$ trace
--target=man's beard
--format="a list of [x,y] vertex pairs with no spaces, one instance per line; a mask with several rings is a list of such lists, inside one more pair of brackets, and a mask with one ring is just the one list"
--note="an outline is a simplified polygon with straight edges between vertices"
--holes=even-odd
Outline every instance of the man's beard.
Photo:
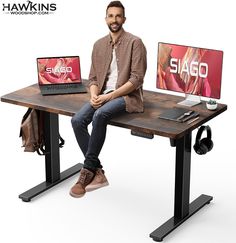
[[[119,24],[116,22],[113,23],[108,25],[109,30],[113,33],[116,33],[120,31],[123,25],[121,24]],[[112,28],[112,25],[116,25],[115,28]]]

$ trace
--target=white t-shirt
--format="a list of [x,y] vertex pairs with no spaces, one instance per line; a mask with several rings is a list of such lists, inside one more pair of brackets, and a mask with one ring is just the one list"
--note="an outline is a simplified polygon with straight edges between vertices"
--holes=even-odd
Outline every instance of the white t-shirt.
[[112,60],[110,66],[110,68],[108,74],[108,78],[106,83],[105,88],[103,93],[105,94],[115,90],[116,89],[116,85],[118,76],[118,71],[116,55],[115,48],[113,48],[112,56]]

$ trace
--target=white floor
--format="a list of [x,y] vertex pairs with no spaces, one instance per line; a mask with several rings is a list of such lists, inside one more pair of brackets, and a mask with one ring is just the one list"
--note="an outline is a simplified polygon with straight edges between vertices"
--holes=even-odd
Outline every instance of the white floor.
[[[77,179],[77,175],[62,183],[28,203],[24,203],[18,198],[19,194],[44,181],[44,159],[36,154],[24,153],[20,146],[21,142],[17,137],[19,130],[16,125],[16,115],[24,114],[25,108],[1,104],[1,114],[11,109],[7,117],[1,118],[1,174],[0,179],[1,201],[0,211],[1,219],[1,227],[0,242],[39,243],[46,242],[95,243],[127,243],[134,242],[138,243],[153,242],[149,234],[173,215],[175,159],[175,148],[171,148],[167,138],[155,136],[153,140],[144,139],[131,136],[129,130],[108,126],[107,141],[102,152],[101,159],[111,186],[89,193],[81,199],[71,198],[68,193],[70,188]],[[204,156],[199,156],[193,152],[192,156],[191,177],[191,201],[201,194],[207,194],[214,197],[213,202],[206,206],[163,240],[164,242],[185,243],[193,242],[210,243],[234,242],[236,204],[235,187],[235,167],[232,144],[227,149],[227,138],[221,125],[222,121],[226,124],[227,113],[209,123],[213,129],[214,143],[213,151]],[[63,116],[60,120],[61,135],[67,140],[65,146],[61,151],[61,166],[63,170],[78,162],[82,162],[83,158],[77,147],[70,125],[70,118]],[[193,144],[195,136],[196,132],[193,132]]]

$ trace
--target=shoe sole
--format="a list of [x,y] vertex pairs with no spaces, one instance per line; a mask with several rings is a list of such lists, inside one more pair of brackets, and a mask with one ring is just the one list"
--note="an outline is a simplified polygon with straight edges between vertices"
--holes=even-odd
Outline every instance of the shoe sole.
[[78,195],[80,194],[74,194],[74,193],[70,191],[70,193],[69,193],[72,197],[76,198],[80,198],[84,196],[85,194],[86,193],[82,194]]
[[109,185],[109,183],[108,182],[104,182],[104,183],[98,185],[90,186],[85,187],[86,192],[90,192],[98,189]]

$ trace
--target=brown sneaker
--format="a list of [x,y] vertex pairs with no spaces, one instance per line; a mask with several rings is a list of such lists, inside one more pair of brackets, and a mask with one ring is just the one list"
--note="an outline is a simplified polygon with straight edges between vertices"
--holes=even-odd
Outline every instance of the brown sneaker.
[[74,197],[78,198],[84,196],[84,195],[86,192],[85,187],[90,183],[91,183],[95,175],[94,173],[87,169],[83,168],[80,172],[80,175],[78,180],[76,184],[71,188],[70,193],[71,196]]
[[103,170],[101,169],[97,169],[95,176],[92,181],[92,182],[88,184],[85,188],[86,192],[88,192],[98,189],[102,187],[107,186],[109,185],[108,181],[105,175]]

